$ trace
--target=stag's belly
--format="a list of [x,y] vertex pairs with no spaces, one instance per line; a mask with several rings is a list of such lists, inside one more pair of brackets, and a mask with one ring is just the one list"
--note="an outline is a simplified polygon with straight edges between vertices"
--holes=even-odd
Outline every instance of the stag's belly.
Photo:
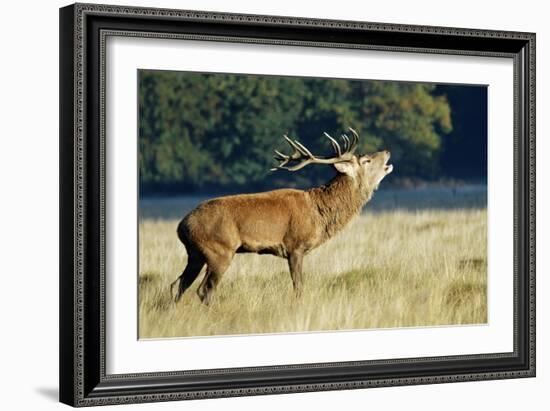
[[272,255],[285,258],[289,256],[288,255],[286,248],[283,244],[264,245],[256,244],[243,244],[235,251],[238,253],[250,253],[265,254]]

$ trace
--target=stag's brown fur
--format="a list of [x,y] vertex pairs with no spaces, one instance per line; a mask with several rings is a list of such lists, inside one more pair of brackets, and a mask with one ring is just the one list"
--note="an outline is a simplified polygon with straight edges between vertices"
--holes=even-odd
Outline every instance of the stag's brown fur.
[[176,301],[193,282],[206,264],[207,271],[198,290],[198,295],[204,303],[208,304],[213,292],[236,253],[247,252],[262,254],[270,254],[288,259],[291,276],[296,293],[300,294],[302,287],[302,264],[303,256],[329,239],[348,224],[370,198],[383,177],[392,170],[386,164],[389,157],[389,152],[381,152],[371,156],[355,157],[344,165],[337,165],[339,172],[328,184],[308,190],[282,189],[261,193],[226,196],[206,201],[185,216],[178,226],[177,232],[188,253],[188,263],[181,276]]

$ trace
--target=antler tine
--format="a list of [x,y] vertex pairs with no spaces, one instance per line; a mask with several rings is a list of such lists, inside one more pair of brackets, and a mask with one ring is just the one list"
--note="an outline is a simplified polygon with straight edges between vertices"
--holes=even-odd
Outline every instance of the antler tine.
[[350,147],[350,142],[349,138],[346,134],[342,134],[342,137],[344,141],[344,152],[348,152]]
[[306,155],[310,158],[314,158],[315,156],[302,144],[299,141],[295,140],[294,139],[294,143],[300,148],[300,152],[301,152]]
[[278,157],[277,159],[280,160],[285,160],[289,159],[289,156],[286,155],[282,153],[277,150],[274,150]]
[[[299,141],[290,139],[287,135],[284,135],[284,137],[289,144],[294,148],[295,152],[290,156],[293,157],[297,154],[308,157],[314,157],[312,153],[302,144]],[[299,156],[294,159],[299,159],[300,157]]]
[[[277,150],[274,150],[276,154],[275,159],[278,161],[280,161],[279,167],[283,167],[291,160],[290,156],[288,156],[282,153]],[[273,171],[277,169],[278,168],[272,168],[271,171]]]
[[336,140],[328,134],[329,133],[324,132],[324,135],[330,140],[335,152],[338,156],[338,157],[342,156],[342,154],[340,146]]
[[[290,171],[294,171],[302,167],[296,168],[298,166],[287,166],[288,163],[294,160],[298,161],[305,157],[313,157],[313,155],[300,143],[296,140],[292,141],[285,133],[283,136],[287,142],[294,150],[292,154],[286,155],[277,150],[274,150],[276,154],[275,159],[281,163],[278,166],[270,169],[271,171],[275,171],[278,169],[285,169]],[[305,166],[305,164],[301,167]]]
[[291,156],[291,157],[295,155],[297,153],[295,152],[300,153],[300,151],[293,141],[285,134],[286,135],[282,135],[289,144],[295,151]]
[[291,160],[300,158],[300,153],[297,151],[289,137],[285,134],[283,136],[288,143],[294,148],[294,152],[290,155],[286,155],[277,150],[273,150],[276,154],[275,159],[281,163],[276,167],[269,170],[274,171],[275,171],[280,168],[285,168],[286,164],[290,162]]
[[350,152],[353,153],[357,148],[359,141],[359,136],[358,134],[353,128],[349,127],[349,131],[351,132],[353,136],[353,140],[351,143]]

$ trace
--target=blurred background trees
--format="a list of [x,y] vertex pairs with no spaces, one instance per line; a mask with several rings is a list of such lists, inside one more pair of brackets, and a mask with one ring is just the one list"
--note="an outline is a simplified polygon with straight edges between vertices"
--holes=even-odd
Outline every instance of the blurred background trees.
[[142,193],[210,191],[250,191],[281,186],[296,186],[305,187],[325,182],[333,172],[329,167],[307,167],[298,173],[268,172],[274,164],[273,150],[290,151],[282,137],[284,133],[299,140],[318,155],[330,155],[332,151],[323,131],[337,137],[350,126],[357,130],[361,138],[359,152],[372,152],[383,148],[392,151],[392,161],[396,166],[395,181],[415,179],[434,180],[462,178],[484,180],[486,176],[487,134],[487,92],[484,86],[460,86],[384,81],[329,79],[141,70],[139,74],[139,154],[140,188]]

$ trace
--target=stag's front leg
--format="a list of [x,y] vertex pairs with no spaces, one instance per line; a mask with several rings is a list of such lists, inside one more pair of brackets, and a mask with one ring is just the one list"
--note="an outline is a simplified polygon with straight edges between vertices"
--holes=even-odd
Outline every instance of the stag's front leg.
[[302,288],[303,284],[302,277],[302,270],[303,254],[299,252],[294,252],[289,255],[288,260],[289,267],[294,289],[296,296],[300,297],[302,293]]

